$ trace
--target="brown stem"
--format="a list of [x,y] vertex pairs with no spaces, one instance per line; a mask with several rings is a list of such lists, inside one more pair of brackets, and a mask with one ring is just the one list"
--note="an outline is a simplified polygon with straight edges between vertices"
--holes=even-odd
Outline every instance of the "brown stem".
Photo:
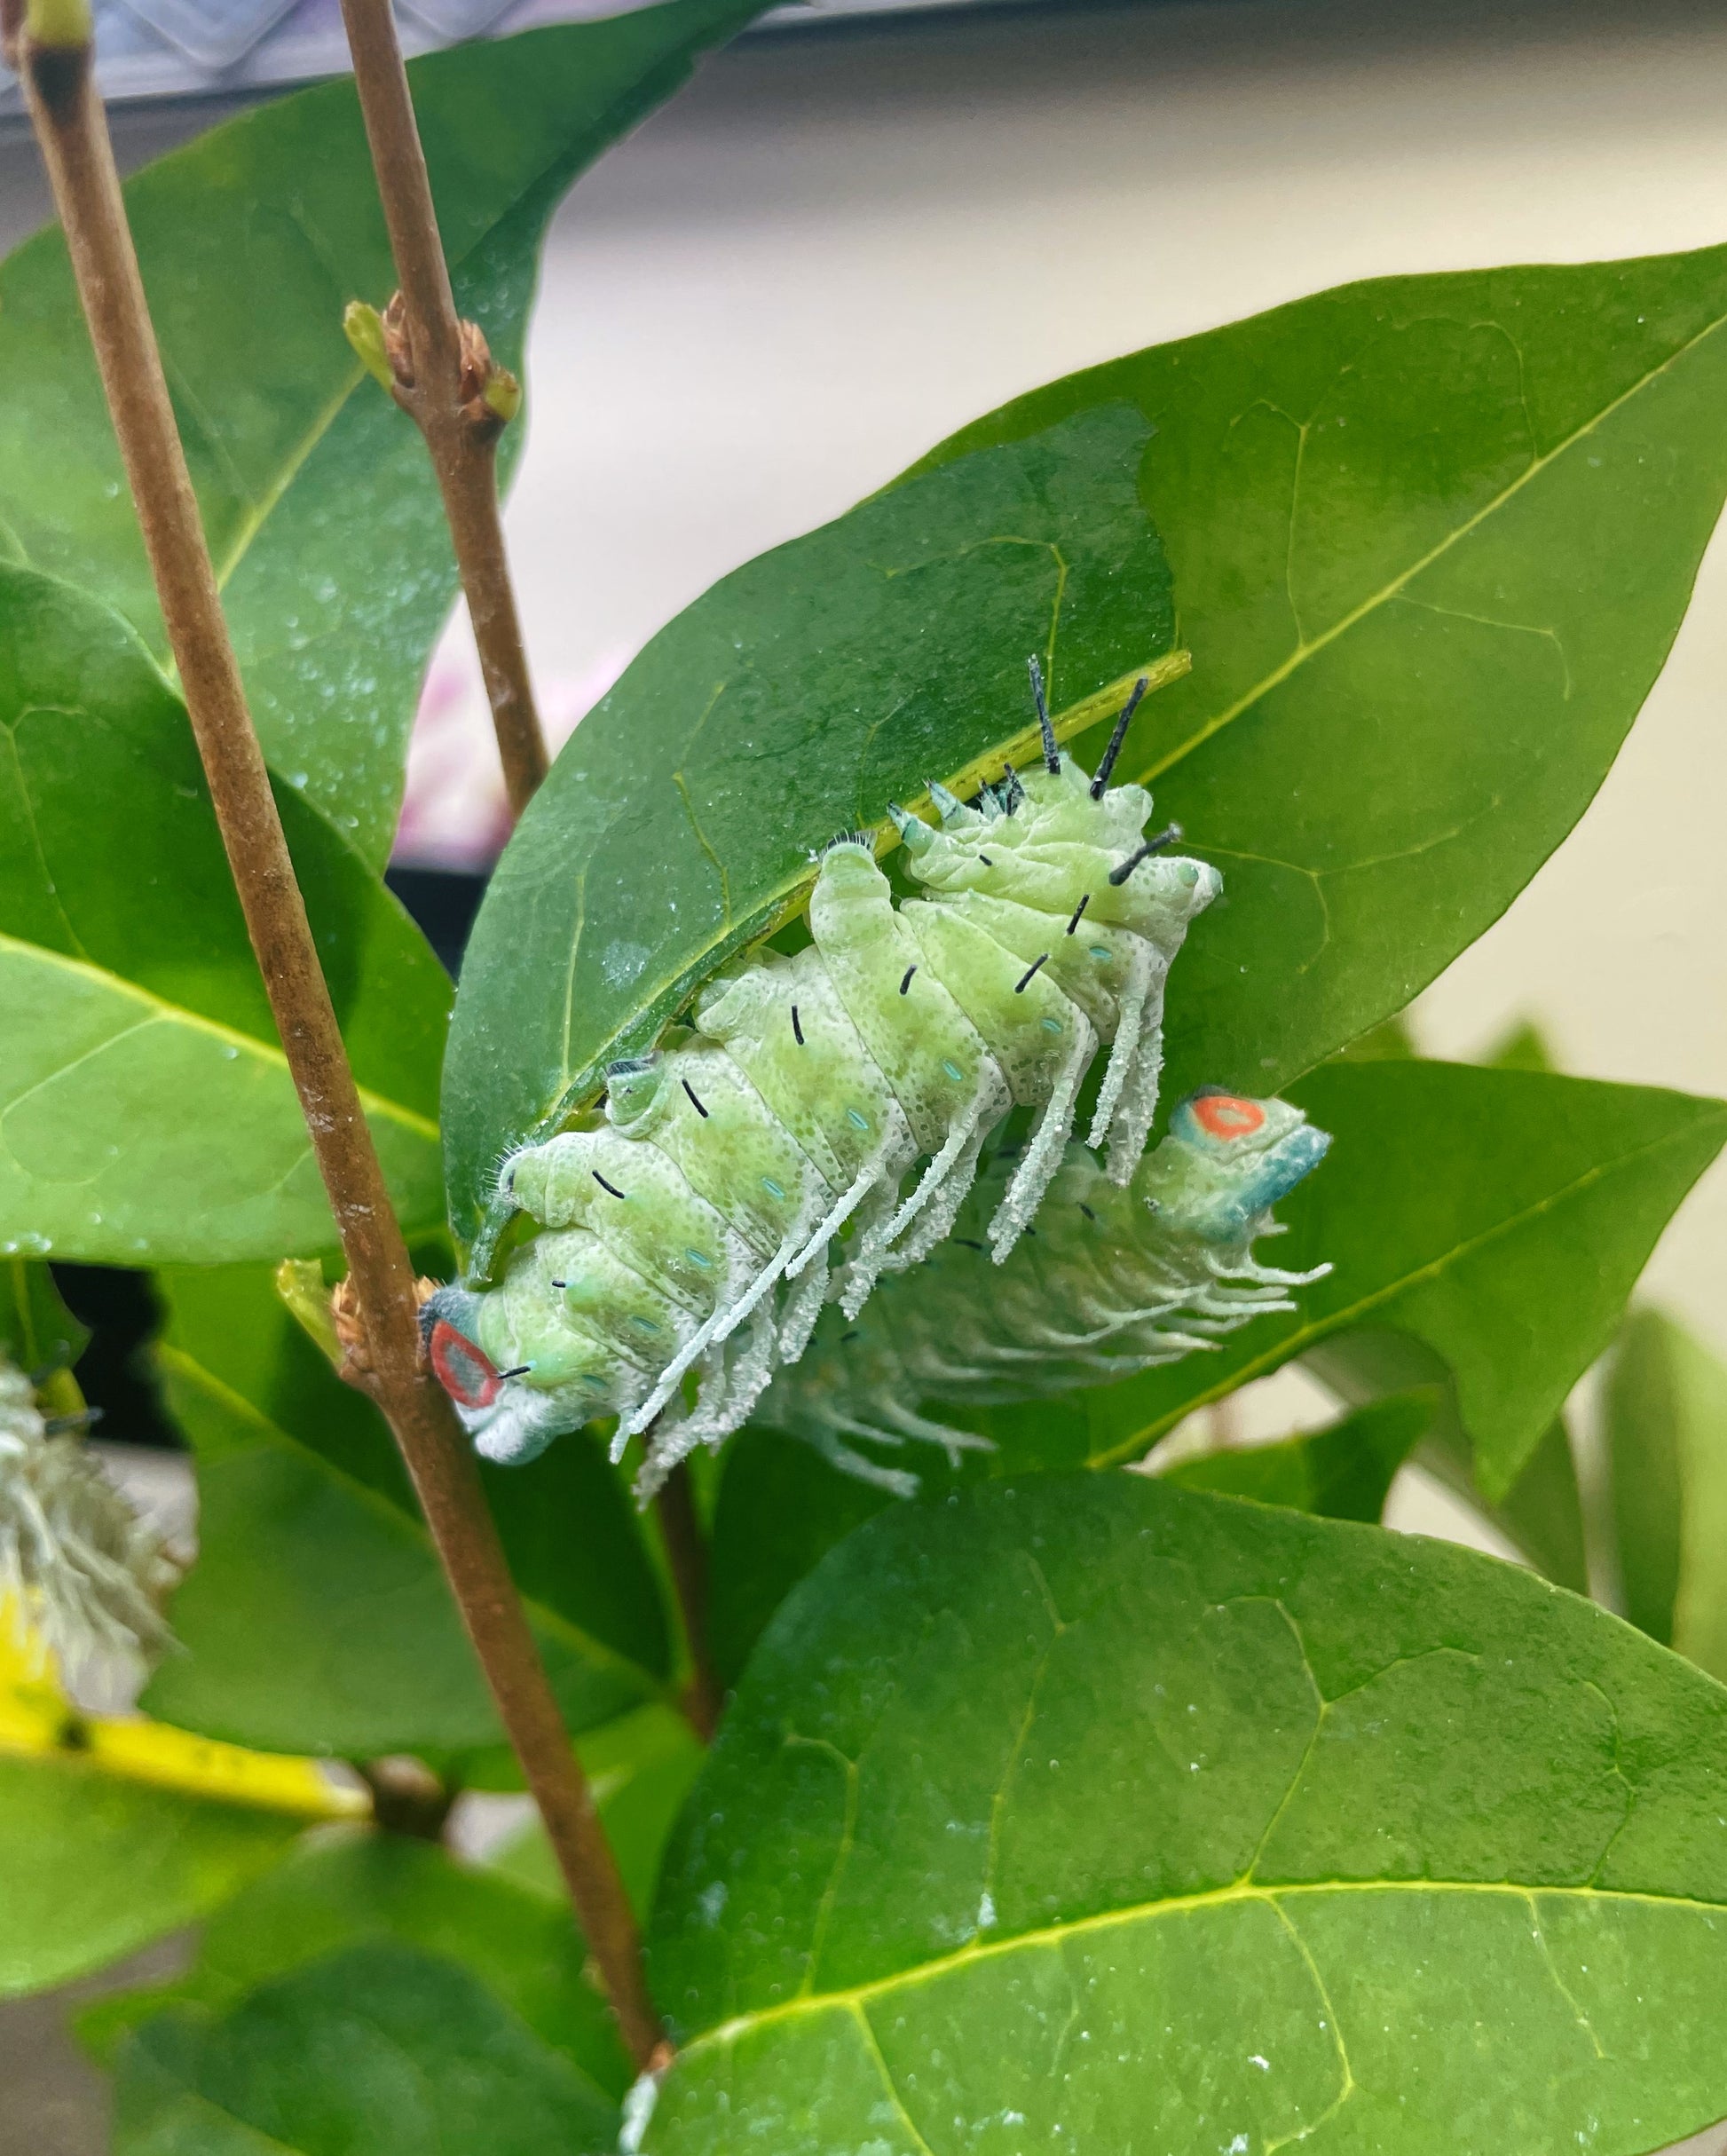
[[396,371],[396,395],[424,434],[443,500],[493,713],[512,818],[518,818],[548,770],[548,755],[527,665],[500,519],[494,450],[501,419],[481,394],[490,358],[475,332],[464,347],[390,0],[342,0],[363,115],[399,282],[406,351]]
[[[498,512],[494,446],[501,422],[479,402],[488,361],[482,339],[457,314],[390,0],[342,0],[358,89],[401,290],[384,327],[396,398],[419,423],[431,452],[452,532],[483,667],[514,821],[546,774],[547,754],[534,703]],[[707,1656],[706,1639],[706,1552],[684,1470],[678,1467],[657,1507],[694,1667],[685,1710],[703,1741],[711,1741],[718,1724],[722,1695]]]
[[441,1844],[458,1789],[442,1781],[424,1763],[411,1756],[391,1755],[359,1763],[357,1770],[372,1795],[374,1822],[382,1833]]
[[711,1742],[718,1730],[724,1697],[710,1659],[706,1625],[707,1590],[707,1549],[695,1506],[691,1480],[685,1462],[674,1465],[656,1498],[656,1513],[682,1619],[692,1666],[683,1703],[688,1718],[703,1741]]
[[630,2051],[645,2065],[664,2042],[648,1993],[635,1923],[503,1557],[474,1460],[446,1396],[421,1369],[414,1276],[366,1123],[311,936],[230,643],[131,244],[104,113],[91,83],[88,21],[59,43],[37,42],[29,35],[40,0],[34,0],[20,55],[31,115],[43,152],[224,844],[346,1256],[370,1351],[367,1386],[390,1423],[466,1626],[558,1858]]

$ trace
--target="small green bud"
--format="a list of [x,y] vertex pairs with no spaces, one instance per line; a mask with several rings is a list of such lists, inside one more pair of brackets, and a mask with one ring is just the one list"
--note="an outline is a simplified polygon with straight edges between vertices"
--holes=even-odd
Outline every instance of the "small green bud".
[[343,318],[343,328],[347,339],[367,371],[387,391],[393,391],[396,381],[388,358],[382,319],[376,308],[357,299],[348,304]]
[[520,383],[511,372],[493,362],[483,392],[483,400],[486,407],[504,424],[515,419],[521,408],[522,391]]
[[27,0],[24,26],[28,41],[38,49],[59,50],[77,49],[90,44],[93,33],[90,0]]
[[345,1354],[335,1325],[329,1290],[324,1281],[321,1264],[316,1260],[286,1260],[280,1264],[273,1277],[277,1293],[292,1315],[339,1372],[343,1367]]

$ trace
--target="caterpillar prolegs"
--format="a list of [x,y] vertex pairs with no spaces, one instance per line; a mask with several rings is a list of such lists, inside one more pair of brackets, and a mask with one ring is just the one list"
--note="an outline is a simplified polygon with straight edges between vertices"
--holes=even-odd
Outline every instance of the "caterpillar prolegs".
[[1292,1308],[1287,1291],[1329,1271],[1288,1272],[1260,1264],[1252,1254],[1256,1237],[1278,1232],[1270,1209],[1321,1160],[1331,1141],[1288,1102],[1247,1099],[1208,1088],[1179,1104],[1164,1141],[1145,1157],[1125,1189],[1114,1185],[1084,1147],[1070,1143],[1040,1210],[1035,1236],[1021,1244],[999,1273],[990,1273],[981,1231],[1012,1164],[993,1160],[962,1209],[951,1236],[914,1274],[889,1275],[856,1323],[825,1310],[800,1361],[778,1373],[754,1410],[754,1420],[807,1438],[847,1472],[903,1494],[916,1489],[917,1477],[856,1452],[855,1440],[900,1448],[909,1437],[941,1444],[952,1458],[982,1441],[918,1413],[919,1402],[1002,1404],[1108,1382],[1209,1347],[1258,1314]]
[[[1108,1181],[1124,1187],[1139,1163],[1157,1102],[1164,980],[1193,918],[1221,888],[1214,868],[1164,852],[1177,829],[1143,839],[1153,802],[1139,786],[1108,786],[1137,690],[1093,778],[1057,748],[1033,667],[1046,751],[1042,769],[1005,775],[968,805],[933,785],[938,827],[889,804],[922,896],[896,905],[867,837],[844,835],[824,853],[808,910],[811,945],[792,957],[760,950],[718,975],[651,1057],[611,1066],[603,1111],[505,1162],[501,1189],[540,1230],[513,1252],[495,1290],[441,1289],[425,1313],[430,1359],[483,1454],[506,1462],[532,1458],[554,1436],[615,1413],[618,1448],[652,1425],[647,1486],[698,1442],[716,1443],[745,1420],[778,1367],[800,1355],[830,1296],[855,1318],[883,1271],[916,1265],[947,1236],[974,1181],[985,1140],[1015,1104],[1035,1111],[1029,1137],[998,1184],[984,1231],[998,1264],[1012,1252],[1063,1161],[1084,1082],[1101,1045],[1109,1047],[1087,1142],[1107,1148]],[[699,1377],[693,1407],[683,1397],[690,1372]]]

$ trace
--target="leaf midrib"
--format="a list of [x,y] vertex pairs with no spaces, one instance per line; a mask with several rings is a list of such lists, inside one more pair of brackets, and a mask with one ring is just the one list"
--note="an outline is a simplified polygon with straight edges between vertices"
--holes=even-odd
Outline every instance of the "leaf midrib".
[[[560,1115],[576,1104],[572,1096],[578,1081],[631,1033],[645,1014],[692,980],[703,978],[741,941],[761,940],[783,924],[801,895],[814,887],[818,865],[808,864],[769,888],[739,916],[729,916],[720,930],[638,1002],[632,1018],[614,1027],[582,1064],[572,1065],[567,1049],[572,1023],[571,995],[581,944],[580,929],[573,941],[567,975],[561,1094],[547,1114]],[[1064,743],[1095,724],[1141,673],[1165,664],[1181,653],[1163,653],[1052,716],[1057,740]],[[1041,733],[1033,723],[973,757],[942,783],[962,798],[976,790],[990,768],[1001,762],[1029,762],[1041,753]],[[874,837],[878,860],[902,843],[896,828],[886,815],[857,827]],[[927,787],[907,793],[903,805],[915,811],[933,805]],[[590,850],[595,850],[618,821],[615,817],[597,833]]]
[[[1137,775],[1137,783],[1146,786],[1183,761],[1278,686],[1310,658],[1321,652],[1378,607],[1401,596],[1406,587],[1506,504],[1545,470],[1713,336],[1727,320],[1725,314],[1717,316],[1545,453],[1537,454],[1518,477],[1424,554],[1312,640],[1301,636],[1297,621],[1297,642],[1281,663],[1191,736]],[[1292,494],[1290,513],[1292,524],[1296,507]]]
[[[205,1392],[235,1419],[252,1427],[262,1440],[288,1448],[296,1457],[312,1465],[361,1506],[398,1531],[405,1531],[427,1555],[437,1558],[430,1535],[421,1520],[294,1435],[186,1351],[159,1342],[154,1353],[185,1382]],[[539,1599],[524,1592],[520,1599],[537,1622],[595,1667],[622,1677],[641,1689],[644,1704],[652,1700],[676,1706],[674,1690],[663,1680]]]
[[974,1939],[951,1952],[855,1986],[809,1994],[728,2018],[705,2030],[678,2052],[679,2061],[766,2027],[833,2010],[852,2010],[965,1969],[1021,1952],[1060,1946],[1069,1939],[1195,1911],[1253,1904],[1276,1909],[1282,1901],[1301,1897],[1345,1893],[1413,1894],[1488,1894],[1532,1905],[1538,1898],[1669,1907],[1716,1915],[1727,1915],[1727,1904],[1681,1894],[1580,1884],[1550,1884],[1425,1878],[1407,1880],[1326,1879],[1265,1885],[1243,1880],[1185,1895],[1169,1896],[1054,1923],[998,1939]]
[[1088,1455],[1084,1465],[1092,1469],[1113,1467],[1143,1449],[1190,1413],[1236,1390],[1241,1386],[1279,1367],[1331,1333],[1354,1323],[1391,1299],[1439,1278],[1496,1241],[1572,1200],[1586,1189],[1646,1157],[1676,1145],[1727,1119],[1727,1103],[1720,1103],[1714,1113],[1589,1167],[1573,1180],[1398,1278],[1319,1320],[1299,1327],[1182,1403],[1147,1423],[1105,1452]]
[[[131,999],[145,1010],[138,1025],[162,1022],[197,1032],[288,1074],[288,1061],[281,1048],[161,997],[106,967],[0,932],[0,953],[18,952],[33,961],[54,967],[89,980],[108,994]],[[436,1146],[440,1133],[437,1122],[367,1086],[358,1086],[359,1100],[367,1115],[375,1114]],[[12,1096],[0,1104],[0,1114],[9,1114],[28,1094]],[[62,1066],[29,1090],[35,1091],[58,1078],[67,1066]],[[112,1044],[106,1040],[96,1045],[99,1053]]]

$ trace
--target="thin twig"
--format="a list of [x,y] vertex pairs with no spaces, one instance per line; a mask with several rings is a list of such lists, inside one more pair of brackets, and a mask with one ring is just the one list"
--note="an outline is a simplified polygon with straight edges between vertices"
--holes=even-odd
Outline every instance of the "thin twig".
[[[487,399],[488,382],[498,375],[477,329],[458,318],[390,0],[342,0],[357,84],[400,287],[399,296],[373,329],[364,309],[350,309],[350,336],[425,435],[438,472],[482,662],[514,823],[548,769],[498,512],[494,447],[509,389]],[[709,1662],[706,1638],[706,1548],[682,1466],[668,1481],[656,1505],[690,1649],[694,1674],[684,1707],[698,1735],[710,1742],[718,1726],[722,1695]]]
[[519,817],[548,770],[548,755],[526,661],[499,511],[495,462],[496,440],[520,397],[513,378],[493,366],[478,331],[458,319],[390,0],[343,0],[343,14],[401,292],[384,319],[393,392],[426,438],[444,503],[493,717],[512,819]]
[[718,1729],[724,1697],[711,1661],[707,1638],[707,1549],[694,1503],[693,1487],[686,1463],[674,1465],[656,1498],[656,1513],[682,1620],[691,1662],[691,1673],[683,1701],[686,1715],[703,1742],[711,1742]]
[[664,2037],[649,1996],[635,1919],[507,1568],[472,1456],[444,1394],[421,1368],[414,1276],[365,1120],[282,833],[225,624],[132,248],[104,114],[91,81],[90,20],[85,0],[31,0],[19,38],[16,0],[8,0],[12,45],[46,162],[225,847],[344,1250],[367,1347],[366,1386],[389,1419],[507,1732],[538,1803],[628,2047],[643,2065],[659,2053]]

